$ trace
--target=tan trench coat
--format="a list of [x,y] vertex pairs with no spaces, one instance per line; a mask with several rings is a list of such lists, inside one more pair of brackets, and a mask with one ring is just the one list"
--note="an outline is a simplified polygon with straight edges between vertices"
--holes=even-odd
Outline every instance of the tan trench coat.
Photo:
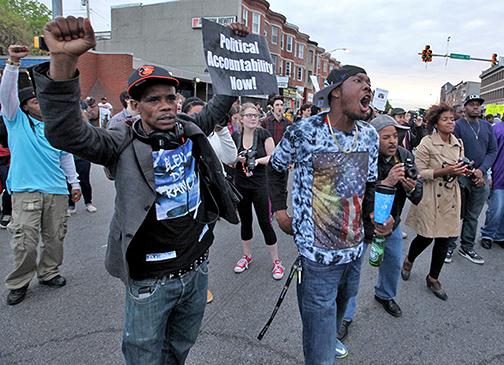
[[461,192],[457,179],[447,184],[442,177],[434,178],[433,173],[435,169],[442,168],[443,161],[452,164],[464,155],[463,143],[451,134],[449,144],[443,142],[439,134],[435,132],[431,135],[424,137],[417,148],[415,162],[421,176],[424,180],[423,198],[418,205],[412,205],[407,217],[406,224],[416,231],[419,235],[430,238],[443,237],[457,237],[460,233]]

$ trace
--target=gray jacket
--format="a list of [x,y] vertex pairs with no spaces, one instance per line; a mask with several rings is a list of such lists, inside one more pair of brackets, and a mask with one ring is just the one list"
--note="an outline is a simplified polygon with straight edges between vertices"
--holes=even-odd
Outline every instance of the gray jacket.
[[[34,74],[37,94],[44,120],[46,137],[54,147],[70,152],[84,159],[110,168],[114,175],[116,192],[114,213],[112,218],[105,261],[105,265],[109,273],[127,283],[129,279],[126,252],[133,237],[145,219],[156,198],[152,157],[152,147],[136,139],[130,125],[119,125],[109,130],[94,127],[82,121],[80,106],[80,88],[78,75],[74,79],[63,81],[54,81],[47,77],[48,63],[36,67]],[[194,121],[206,135],[211,133],[216,123],[225,117],[235,99],[228,96],[215,96],[202,111],[194,117]]]

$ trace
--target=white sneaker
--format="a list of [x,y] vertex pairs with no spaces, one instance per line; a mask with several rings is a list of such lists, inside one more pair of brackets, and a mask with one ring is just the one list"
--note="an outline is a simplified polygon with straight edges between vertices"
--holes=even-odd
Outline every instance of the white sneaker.
[[90,213],[95,213],[97,210],[97,208],[90,203],[86,205],[86,210]]
[[74,214],[75,212],[76,214],[77,209],[76,211],[76,207],[69,207],[67,210],[67,214],[70,215]]

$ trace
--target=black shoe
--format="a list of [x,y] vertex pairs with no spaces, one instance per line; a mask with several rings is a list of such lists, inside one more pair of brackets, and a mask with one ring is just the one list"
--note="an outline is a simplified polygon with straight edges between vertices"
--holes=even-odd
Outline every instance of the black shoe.
[[401,276],[404,281],[405,281],[409,280],[413,264],[408,261],[407,257],[406,255],[401,271]]
[[26,293],[28,288],[28,284],[22,288],[10,290],[8,295],[7,298],[7,304],[10,305],[14,305],[18,304],[24,300],[26,296]]
[[448,298],[446,292],[442,289],[441,284],[439,280],[431,281],[427,275],[426,279],[427,287],[440,299],[446,301]]
[[343,320],[340,328],[338,331],[337,336],[338,340],[342,341],[348,334],[348,329],[352,322],[352,321]]
[[53,288],[57,288],[62,287],[66,285],[66,279],[63,277],[59,275],[56,276],[49,280],[45,281],[40,280],[39,283],[42,285],[46,285]]
[[402,315],[402,311],[398,304],[392,299],[388,300],[380,298],[379,297],[375,295],[375,300],[379,302],[383,306],[386,311],[386,312],[395,317],[401,317]]
[[491,249],[493,241],[493,240],[487,238],[483,238],[480,243],[483,248],[487,249]]

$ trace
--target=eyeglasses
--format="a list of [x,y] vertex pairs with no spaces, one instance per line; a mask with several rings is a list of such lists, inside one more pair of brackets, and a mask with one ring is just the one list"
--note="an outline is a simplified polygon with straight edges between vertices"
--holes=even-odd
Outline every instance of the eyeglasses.
[[246,113],[248,114],[244,114],[244,116],[250,119],[256,119],[258,118],[258,114],[250,113]]

